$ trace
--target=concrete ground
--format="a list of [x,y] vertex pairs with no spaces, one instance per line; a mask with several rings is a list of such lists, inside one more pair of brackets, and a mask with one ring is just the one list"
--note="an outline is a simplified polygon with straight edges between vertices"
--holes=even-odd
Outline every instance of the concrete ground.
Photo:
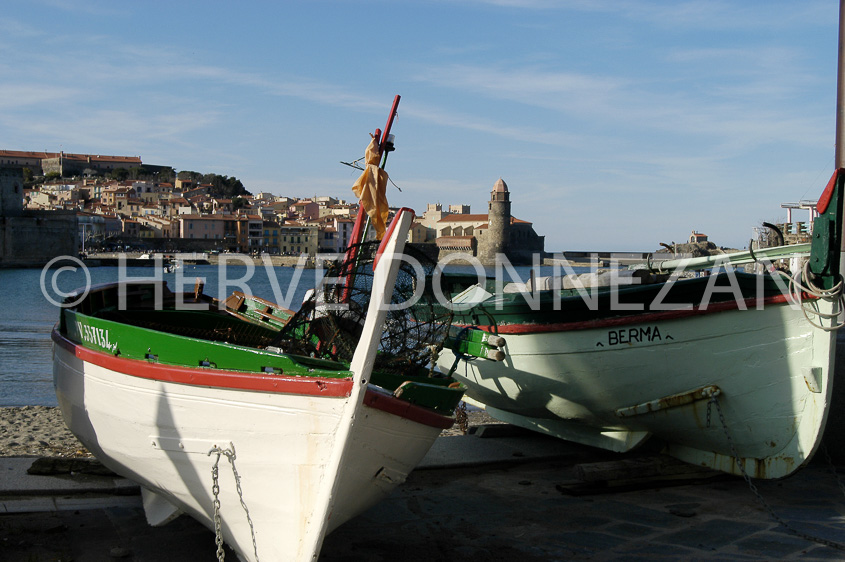
[[[576,477],[578,464],[626,458],[532,434],[507,434],[482,439],[476,436],[440,437],[419,469],[386,500],[338,529],[325,540],[321,561],[551,560],[845,560],[845,491],[822,456],[794,476],[780,481],[756,481],[757,488],[776,516],[789,525],[793,532],[774,520],[742,479],[723,475],[675,480],[659,479],[615,489],[602,484],[588,486]],[[147,526],[136,485],[121,478],[89,475],[33,476],[26,473],[32,458],[1,458],[0,463],[0,561],[190,561],[215,559],[214,533],[188,517],[182,517],[162,528]],[[835,544],[825,545],[794,533],[806,534]],[[228,560],[238,559],[227,550]]]

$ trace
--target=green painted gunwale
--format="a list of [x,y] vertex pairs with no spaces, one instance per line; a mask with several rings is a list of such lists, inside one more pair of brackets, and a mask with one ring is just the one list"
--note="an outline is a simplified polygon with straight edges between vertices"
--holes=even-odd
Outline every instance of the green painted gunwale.
[[[349,366],[341,362],[284,353],[275,348],[263,348],[184,335],[177,332],[213,329],[220,333],[219,339],[233,333],[237,340],[239,330],[246,330],[251,335],[271,339],[279,330],[271,324],[257,322],[213,308],[206,310],[174,310],[175,295],[164,291],[161,308],[154,306],[154,286],[138,284],[127,288],[129,296],[126,310],[119,310],[116,285],[95,288],[90,295],[75,307],[63,309],[58,330],[72,341],[90,349],[130,359],[167,365],[268,375],[343,379],[352,377]],[[398,399],[451,416],[463,396],[465,388],[450,377],[427,377],[425,369],[412,372],[397,373],[373,371],[369,382],[392,393],[402,386],[401,393],[396,393]]]
[[[271,351],[221,342],[211,341],[168,333],[86,315],[69,310],[64,310],[65,322],[70,339],[89,348],[126,358],[179,366],[200,367],[232,371],[263,373],[275,373],[280,375],[340,378],[351,377],[351,373],[345,365],[326,360],[275,353]],[[155,311],[176,325],[188,323],[191,319],[201,321],[203,316],[217,317],[214,313],[170,311]],[[99,330],[86,337],[84,331],[79,329],[80,324]]]
[[[496,295],[492,299],[468,309],[454,311],[453,324],[460,325],[557,324],[642,314],[651,310],[651,304],[657,302],[667,305],[700,305],[709,283],[713,282],[717,288],[724,289],[732,287],[729,273],[719,272],[714,282],[708,277],[681,279],[675,282],[665,296],[656,301],[657,296],[665,287],[665,283],[619,286],[615,296],[609,287],[587,288],[586,292],[598,302],[592,311],[586,299],[573,289],[559,290],[557,297],[554,290],[538,291],[539,300],[537,304],[521,293],[495,293],[495,279],[486,279],[485,289]],[[745,299],[758,297],[763,298],[784,294],[774,279],[769,276],[765,277],[758,292],[759,276],[742,272],[734,272],[735,283]],[[713,291],[709,299],[710,304],[735,300],[732,292]],[[613,305],[614,299],[623,305],[643,305],[639,310],[625,310]]]

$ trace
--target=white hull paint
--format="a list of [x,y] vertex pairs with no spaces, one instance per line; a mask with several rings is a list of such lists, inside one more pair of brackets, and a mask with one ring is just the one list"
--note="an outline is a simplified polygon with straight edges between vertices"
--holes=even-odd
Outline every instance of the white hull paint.
[[[795,471],[811,457],[821,438],[831,397],[835,334],[809,325],[799,307],[782,303],[765,305],[764,309],[732,310],[667,319],[659,315],[616,325],[543,333],[506,333],[505,361],[461,361],[454,375],[468,387],[467,397],[485,405],[493,417],[572,441],[622,452],[634,448],[652,434],[666,442],[667,452],[687,462],[741,475],[714,403],[709,405],[708,395],[714,388],[732,440],[748,473],[753,477],[778,478]],[[439,364],[448,369],[455,357],[444,349]],[[830,310],[828,302],[818,301],[818,305]]]
[[[152,524],[165,523],[182,510],[214,530],[212,468],[218,454],[210,454],[215,447],[236,450],[235,464],[241,479],[242,497],[253,523],[252,530],[242,507],[231,465],[224,455],[219,462],[219,496],[223,539],[245,560],[316,560],[325,534],[384,498],[422,459],[442,429],[444,417],[401,402],[368,383],[385,316],[381,303],[388,302],[400,260],[392,258],[400,252],[413,215],[403,212],[376,270],[373,292],[362,337],[351,364],[352,380],[312,384],[333,388],[345,384],[342,392],[296,391],[308,377],[300,377],[288,386],[294,390],[267,392],[206,383],[214,378],[213,369],[159,368],[153,377],[145,361],[124,359],[82,347],[54,332],[54,380],[58,399],[66,424],[87,448],[110,469],[141,484],[148,518]],[[257,557],[252,543],[254,529]]]
[[[320,525],[323,515],[315,504],[320,490],[338,480],[339,493],[326,526],[326,533],[378,502],[406,477],[422,459],[442,429],[407,420],[363,404],[349,435],[349,454],[335,477],[330,470],[331,453],[340,445],[337,432],[350,397],[320,397],[196,387],[150,380],[119,373],[81,360],[64,348],[56,345],[54,362],[57,396],[67,424],[85,446],[110,469],[133,480],[213,529],[212,467],[217,455],[208,456],[212,447],[229,448],[233,443],[245,501],[254,525],[259,558],[263,560],[310,560],[315,546],[304,542],[309,525]],[[224,540],[249,561],[254,559],[250,530],[238,496],[231,465],[222,457],[219,465],[221,510]]]

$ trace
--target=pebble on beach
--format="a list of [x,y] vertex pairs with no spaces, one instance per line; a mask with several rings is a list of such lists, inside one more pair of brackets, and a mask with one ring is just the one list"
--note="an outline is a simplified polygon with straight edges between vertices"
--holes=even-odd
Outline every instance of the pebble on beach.
[[24,406],[22,407],[0,407],[0,457],[20,456],[25,457],[90,457],[91,455],[87,450],[66,427],[59,408],[44,406]]

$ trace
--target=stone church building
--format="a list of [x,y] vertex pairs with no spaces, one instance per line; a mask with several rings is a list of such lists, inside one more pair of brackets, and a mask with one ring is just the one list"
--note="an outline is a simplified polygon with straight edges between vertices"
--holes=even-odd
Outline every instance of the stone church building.
[[[500,178],[492,189],[487,214],[453,213],[443,215],[434,225],[437,236],[436,241],[440,258],[453,253],[460,252],[469,254],[475,257],[484,265],[494,265],[498,254],[502,254],[514,265],[531,265],[534,253],[539,253],[542,260],[544,249],[544,236],[538,236],[530,222],[518,219],[511,215],[510,193],[507,184]],[[468,207],[462,207],[468,211]]]

